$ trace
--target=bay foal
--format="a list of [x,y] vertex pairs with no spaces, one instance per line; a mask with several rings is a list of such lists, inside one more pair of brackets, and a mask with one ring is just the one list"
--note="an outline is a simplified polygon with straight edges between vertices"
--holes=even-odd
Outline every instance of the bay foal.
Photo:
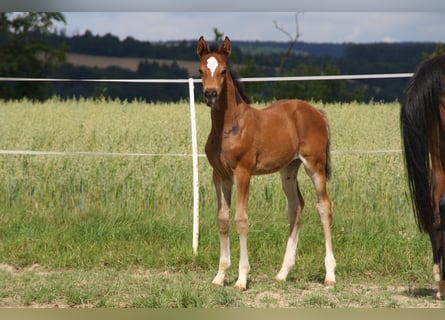
[[324,230],[326,252],[325,261],[326,273],[324,282],[326,286],[335,286],[335,262],[331,240],[331,228],[332,218],[331,203],[326,192],[326,182],[330,175],[329,132],[327,120],[321,112],[302,100],[281,100],[260,111],[249,106],[243,98],[228,68],[227,61],[231,51],[230,39],[226,37],[220,48],[209,48],[203,36],[198,41],[197,52],[201,60],[200,67],[206,104],[211,108],[211,117],[212,125],[205,148],[207,158],[213,169],[213,179],[216,190],[218,207],[217,216],[220,238],[220,258],[218,272],[212,283],[218,286],[223,286],[226,273],[231,264],[229,242],[229,215],[231,204],[232,185],[236,187],[236,200],[235,223],[240,243],[239,275],[234,287],[245,290],[250,267],[248,257],[247,238],[249,229],[247,208],[251,176],[280,171],[283,189],[288,201],[288,212],[290,227],[286,250],[281,269],[274,279],[278,281],[285,281],[289,272],[294,265],[298,239],[300,221],[304,203],[296,177],[301,163],[314,184],[318,199],[317,207]]

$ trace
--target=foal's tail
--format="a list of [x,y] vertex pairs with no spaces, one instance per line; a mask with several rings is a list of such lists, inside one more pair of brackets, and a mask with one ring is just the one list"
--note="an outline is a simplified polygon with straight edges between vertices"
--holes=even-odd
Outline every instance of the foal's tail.
[[[432,145],[432,136],[433,132],[439,133],[439,137],[443,135],[440,123],[440,109],[441,99],[445,99],[445,54],[423,63],[416,72],[406,88],[402,102],[400,118],[402,139],[409,186],[417,224],[421,232],[427,232],[434,220],[434,213],[433,202],[431,196],[431,175],[430,152],[431,148],[439,148]],[[439,142],[437,138],[433,141]]]
[[326,157],[325,172],[326,178],[328,181],[331,177],[331,164],[330,139],[330,128],[328,120],[325,113],[324,112],[320,110],[321,113],[323,118],[326,125],[327,133],[327,138],[326,153]]

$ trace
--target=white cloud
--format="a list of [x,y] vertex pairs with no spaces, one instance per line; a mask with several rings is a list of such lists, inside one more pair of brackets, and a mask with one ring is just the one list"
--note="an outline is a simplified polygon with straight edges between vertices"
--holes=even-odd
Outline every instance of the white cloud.
[[400,42],[400,40],[396,38],[390,36],[386,36],[383,38],[383,42],[386,43],[396,43]]

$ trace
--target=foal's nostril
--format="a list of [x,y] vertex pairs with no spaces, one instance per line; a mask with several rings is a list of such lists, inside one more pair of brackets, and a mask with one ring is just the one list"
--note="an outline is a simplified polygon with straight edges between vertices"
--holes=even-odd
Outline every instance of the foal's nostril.
[[210,98],[215,98],[217,95],[217,91],[214,89],[209,89],[205,91],[205,97]]
[[204,94],[205,100],[207,105],[210,106],[214,105],[217,99],[218,94],[216,89],[205,89]]
[[215,99],[217,96],[218,95],[216,90],[214,89],[207,89],[204,94],[207,99]]

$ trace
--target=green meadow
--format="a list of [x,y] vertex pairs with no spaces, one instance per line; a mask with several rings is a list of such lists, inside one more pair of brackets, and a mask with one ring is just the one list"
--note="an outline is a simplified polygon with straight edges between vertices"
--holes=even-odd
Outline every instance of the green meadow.
[[[334,211],[333,238],[334,252],[337,262],[337,288],[329,290],[324,288],[324,238],[316,207],[316,198],[310,181],[302,169],[298,175],[305,202],[296,266],[285,283],[274,283],[273,278],[280,268],[286,245],[288,225],[285,199],[278,174],[253,177],[249,204],[250,232],[248,241],[251,267],[247,291],[240,292],[232,288],[237,276],[238,242],[235,230],[231,230],[232,267],[224,288],[212,288],[211,281],[216,272],[219,255],[219,242],[216,221],[216,199],[211,180],[211,170],[205,157],[199,157],[200,232],[198,255],[194,257],[192,249],[192,160],[190,156],[169,156],[169,154],[191,154],[190,110],[187,102],[172,104],[150,104],[139,102],[52,99],[41,104],[24,100],[0,103],[0,150],[26,150],[59,152],[126,153],[146,155],[56,155],[0,154],[0,306],[93,307],[149,307],[162,308],[185,307],[409,307],[443,307],[444,303],[433,299],[435,284],[432,278],[432,256],[428,238],[418,232],[411,208],[401,152],[353,153],[343,151],[400,150],[399,104],[334,104],[312,103],[325,111],[330,122],[332,157],[332,178],[328,185]],[[198,146],[202,155],[210,123],[209,110],[204,104],[197,104]]]

